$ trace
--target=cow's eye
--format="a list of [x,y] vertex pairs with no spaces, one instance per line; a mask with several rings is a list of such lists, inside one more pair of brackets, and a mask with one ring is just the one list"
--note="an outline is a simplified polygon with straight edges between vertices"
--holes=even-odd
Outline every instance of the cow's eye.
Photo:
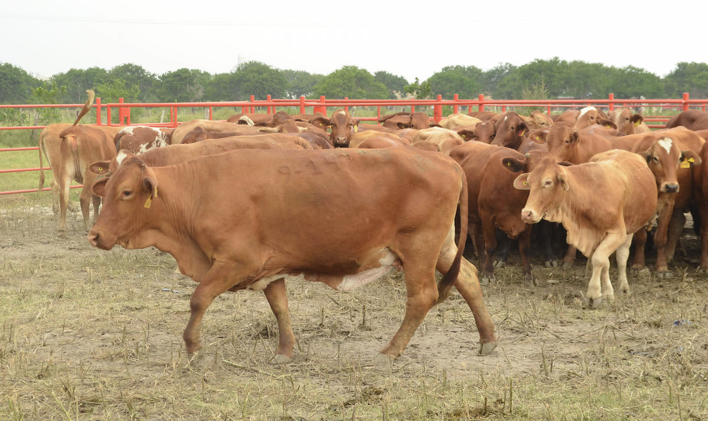
[[129,190],[124,190],[123,193],[124,196],[127,197],[131,195],[133,193]]
[[550,180],[546,180],[544,183],[544,187],[548,187],[552,185],[552,181]]
[[655,156],[653,158],[654,162],[658,162],[657,163],[659,162],[659,158]]

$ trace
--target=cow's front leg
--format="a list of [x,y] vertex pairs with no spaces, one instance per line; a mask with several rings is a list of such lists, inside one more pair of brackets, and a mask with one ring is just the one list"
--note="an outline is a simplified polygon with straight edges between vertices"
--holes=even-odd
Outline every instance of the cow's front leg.
[[245,265],[234,262],[228,262],[216,261],[198,285],[193,293],[190,301],[191,315],[190,319],[184,331],[183,336],[189,356],[192,358],[202,347],[200,332],[202,319],[207,309],[216,297],[235,286],[240,282],[257,271]]
[[[588,287],[586,298],[586,308],[596,308],[601,304],[603,295],[602,287],[604,286],[604,296],[609,300],[614,299],[614,291],[610,282],[609,275],[609,267],[610,265],[609,256],[625,243],[627,235],[623,233],[608,233],[606,236],[591,256],[592,270],[592,275]],[[601,283],[601,277],[603,282]]]
[[274,359],[276,363],[289,363],[292,359],[292,351],[295,343],[295,339],[291,324],[288,307],[288,302],[284,279],[281,278],[269,284],[265,289],[264,293],[275,316],[278,324],[279,334],[279,343],[277,353]]

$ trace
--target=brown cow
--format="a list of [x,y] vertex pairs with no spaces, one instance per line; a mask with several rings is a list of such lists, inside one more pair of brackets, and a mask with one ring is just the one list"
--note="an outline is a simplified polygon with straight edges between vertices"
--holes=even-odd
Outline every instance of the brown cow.
[[562,113],[558,115],[551,115],[551,118],[554,122],[554,124],[559,123],[565,123],[574,126],[577,121],[580,111],[576,110],[567,110]]
[[529,117],[524,116],[520,116],[530,130],[534,130],[543,129],[552,126],[554,123],[551,117],[537,110],[534,110]]
[[316,126],[320,125],[331,128],[330,139],[335,148],[344,148],[348,147],[352,135],[358,131],[358,127],[359,121],[352,118],[349,113],[343,110],[339,110],[334,113],[330,119],[323,117],[316,117],[310,123]]
[[171,144],[171,136],[174,129],[147,127],[149,126],[131,126],[123,128],[115,137],[114,140],[115,147],[117,151],[123,149],[127,150],[134,154],[142,153],[153,148],[159,148]]
[[[240,149],[312,149],[309,143],[304,141],[299,136],[283,135],[245,136],[240,136],[232,138],[217,139],[207,142],[201,142],[190,144],[180,144],[158,149],[152,149],[140,155],[140,159],[149,167],[174,165],[204,156],[217,154]],[[136,155],[122,149],[112,160],[96,161],[89,166],[89,170],[95,174],[109,176],[115,173],[121,164]]]
[[456,131],[465,141],[469,141],[473,140],[489,144],[493,141],[496,133],[496,125],[490,121],[483,121],[474,125],[458,127]]
[[491,144],[505,147],[513,149],[518,149],[524,139],[524,135],[528,134],[529,130],[525,122],[521,119],[517,113],[513,112],[507,112],[500,117],[496,124],[496,133],[493,141]]
[[665,128],[671,128],[681,126],[691,130],[704,130],[708,129],[708,112],[693,110],[686,110],[670,119]]
[[644,123],[643,117],[639,114],[633,114],[629,108],[620,108],[609,112],[609,117],[616,126],[618,131],[624,134],[630,135],[633,134],[650,132],[650,128]]
[[404,129],[408,128],[425,129],[430,127],[430,118],[427,114],[420,112],[416,112],[412,113],[408,112],[400,112],[398,113],[386,115],[378,119],[378,123],[383,123],[383,126],[392,129]]
[[482,121],[487,121],[498,115],[498,113],[485,111],[477,111],[475,112],[468,112],[467,115],[477,118]]
[[[702,273],[708,271],[708,164],[693,167],[693,176],[694,198],[699,215],[700,225],[701,251],[700,266],[699,268]],[[708,163],[708,141],[702,147],[699,155],[703,163]],[[694,219],[694,224],[697,222]]]
[[274,116],[273,114],[251,113],[239,113],[229,117],[226,121],[229,123],[242,125],[255,126],[260,126],[273,127],[273,120]]
[[258,134],[260,128],[244,125],[239,125],[222,121],[204,120],[194,120],[183,123],[172,132],[172,144],[180,144],[188,133],[197,127],[201,127],[204,131],[211,132],[225,132],[254,134]]
[[349,145],[350,148],[365,148],[369,149],[374,148],[399,147],[412,145],[407,140],[394,134],[384,133],[373,131],[366,131],[360,132],[354,134]]
[[[693,195],[692,172],[691,168],[700,165],[702,161],[699,154],[704,142],[701,138],[691,131],[681,128],[667,131],[660,135],[648,136],[635,144],[633,151],[643,157],[654,175],[658,190],[657,212],[658,216],[657,228],[654,240],[657,250],[656,271],[657,277],[671,277],[667,264],[672,260],[676,244],[685,223],[684,210],[689,207]],[[644,268],[644,247],[647,235],[645,231],[640,231],[635,237],[635,251],[633,268],[638,269]],[[674,227],[673,232],[669,232],[670,227]]]
[[[200,333],[203,315],[214,299],[224,292],[244,289],[263,290],[277,320],[280,334],[276,361],[290,361],[295,341],[288,313],[284,276],[303,273],[307,279],[321,282],[345,292],[383,276],[400,261],[404,269],[408,297],[404,319],[396,335],[381,351],[385,361],[401,354],[431,306],[445,299],[453,284],[468,303],[475,316],[481,344],[480,353],[490,353],[496,344],[493,325],[484,305],[474,266],[462,258],[467,225],[463,223],[460,244],[454,244],[454,217],[459,202],[462,213],[466,213],[466,185],[458,165],[445,157],[408,148],[396,148],[355,153],[344,151],[269,151],[243,150],[199,158],[174,166],[149,168],[137,156],[123,163],[112,177],[94,183],[93,192],[105,198],[105,208],[87,238],[94,247],[110,250],[116,243],[130,249],[154,246],[175,256],[181,271],[199,283],[191,297],[191,317],[183,335],[189,355],[193,355],[202,348]],[[313,212],[320,215],[357,214],[343,225],[341,218],[310,218]],[[444,274],[436,289],[435,268]]]
[[568,167],[558,165],[552,157],[544,158],[532,172],[521,175],[514,181],[514,187],[523,190],[530,190],[528,201],[521,214],[523,220],[528,223],[537,223],[542,219],[563,224],[567,231],[567,240],[591,260],[593,269],[586,297],[586,304],[590,309],[599,306],[603,297],[610,301],[614,300],[614,292],[609,276],[609,256],[616,251],[621,293],[629,293],[626,268],[632,236],[650,222],[655,212],[657,197],[655,180],[644,159],[636,154],[620,150],[613,150],[596,155],[589,163]]
[[595,124],[616,129],[618,128],[612,121],[608,119],[605,114],[593,106],[589,106],[580,110],[577,120],[574,125],[574,128],[580,130],[591,126]]

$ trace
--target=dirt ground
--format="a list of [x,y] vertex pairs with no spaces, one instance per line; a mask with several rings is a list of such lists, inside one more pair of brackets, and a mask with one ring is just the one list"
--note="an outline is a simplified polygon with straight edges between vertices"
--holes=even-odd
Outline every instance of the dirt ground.
[[405,307],[405,286],[399,273],[347,294],[296,278],[287,280],[292,322],[298,342],[293,363],[280,366],[271,362],[278,338],[275,320],[262,293],[246,291],[224,294],[208,309],[202,334],[207,349],[197,364],[187,365],[181,335],[189,316],[189,297],[196,284],[191,279],[174,274],[175,260],[154,249],[129,251],[117,247],[108,252],[89,247],[79,214],[71,215],[67,235],[58,235],[58,221],[47,207],[31,206],[14,209],[0,208],[0,419],[17,420],[141,419],[150,420],[270,419],[274,420],[387,419],[548,419],[553,420],[708,419],[708,275],[698,274],[693,264],[699,244],[690,230],[686,230],[673,279],[659,280],[648,274],[630,274],[631,295],[593,310],[583,309],[583,294],[587,287],[582,257],[570,271],[544,268],[539,254],[533,261],[539,286],[524,284],[517,253],[512,253],[508,267],[496,270],[497,281],[484,287],[485,299],[497,330],[499,346],[491,356],[477,356],[478,336],[471,311],[457,293],[430,312],[403,355],[386,368],[370,364],[399,326]]

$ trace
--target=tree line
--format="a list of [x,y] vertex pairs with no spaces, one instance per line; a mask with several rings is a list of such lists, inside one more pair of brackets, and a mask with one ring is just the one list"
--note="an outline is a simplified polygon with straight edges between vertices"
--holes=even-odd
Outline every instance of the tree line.
[[327,75],[315,74],[300,70],[283,70],[255,61],[241,64],[228,73],[212,74],[201,70],[184,68],[156,75],[135,64],[123,64],[108,70],[102,68],[74,69],[51,76],[48,80],[40,80],[23,69],[8,63],[0,63],[0,104],[39,103],[80,103],[85,101],[85,89],[94,89],[103,102],[116,102],[122,96],[126,102],[172,102],[248,100],[252,94],[260,101],[270,94],[274,98],[318,97],[359,99],[434,98],[437,94],[448,100],[456,94],[465,99],[475,98],[480,94],[497,99],[604,98],[612,91],[616,98],[677,98],[687,91],[694,98],[708,98],[708,63],[682,62],[664,78],[634,66],[620,68],[581,61],[567,61],[555,58],[548,60],[538,60],[519,66],[504,63],[486,71],[474,66],[446,66],[425,81],[411,81],[385,71],[370,72],[355,66],[345,66]]

